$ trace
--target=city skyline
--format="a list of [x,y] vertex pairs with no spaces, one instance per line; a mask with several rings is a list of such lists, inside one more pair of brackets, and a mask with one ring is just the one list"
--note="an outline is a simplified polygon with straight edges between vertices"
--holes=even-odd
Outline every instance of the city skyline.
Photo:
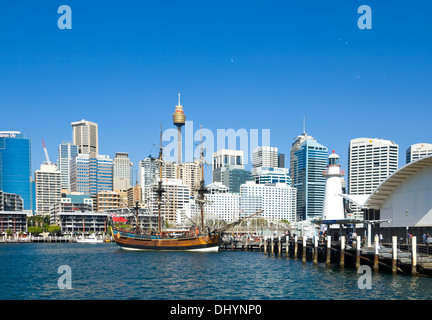
[[60,30],[57,26],[57,2],[36,3],[27,2],[2,4],[0,24],[3,40],[0,57],[2,92],[0,99],[3,115],[0,123],[2,131],[21,131],[32,143],[32,175],[45,159],[42,143],[43,138],[51,158],[56,160],[58,146],[63,141],[72,141],[71,122],[83,119],[99,124],[99,153],[113,158],[117,152],[127,152],[134,165],[134,179],[138,162],[150,154],[157,155],[161,121],[163,130],[176,127],[172,124],[172,113],[176,105],[179,91],[187,120],[194,120],[194,132],[201,125],[215,133],[219,129],[271,129],[270,145],[288,156],[294,138],[303,132],[303,119],[306,119],[306,132],[340,155],[342,167],[347,170],[349,140],[360,137],[393,140],[400,146],[399,167],[404,166],[403,153],[411,144],[432,142],[429,122],[431,94],[428,85],[432,79],[430,30],[432,25],[428,15],[431,4],[416,5],[396,2],[390,6],[372,3],[373,30],[360,30],[357,25],[359,2],[347,3],[340,1],[330,4],[313,1],[287,4],[277,1],[269,5],[252,1],[246,6],[242,3],[220,2],[216,5],[195,2],[167,4],[132,2],[131,6],[105,3],[103,7],[83,1],[71,2],[73,25],[72,30]]

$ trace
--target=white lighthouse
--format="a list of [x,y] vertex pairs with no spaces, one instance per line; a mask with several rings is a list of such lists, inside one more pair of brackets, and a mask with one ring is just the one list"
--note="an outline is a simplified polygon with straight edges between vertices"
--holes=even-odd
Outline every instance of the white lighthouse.
[[345,219],[342,193],[342,189],[341,178],[344,174],[344,172],[341,168],[339,163],[340,159],[338,155],[333,152],[328,158],[327,170],[323,171],[323,175],[327,177],[326,182],[324,202],[322,220],[330,220]]

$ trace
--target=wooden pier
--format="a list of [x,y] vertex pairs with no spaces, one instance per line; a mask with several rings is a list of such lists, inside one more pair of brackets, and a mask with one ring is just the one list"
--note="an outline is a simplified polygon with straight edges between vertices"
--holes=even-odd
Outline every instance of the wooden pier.
[[324,263],[329,267],[332,265],[337,265],[342,268],[348,267],[357,268],[361,265],[369,265],[376,272],[381,271],[417,275],[432,275],[432,250],[429,245],[417,244],[417,239],[413,236],[410,245],[397,243],[397,237],[392,237],[392,243],[380,243],[378,237],[375,237],[374,241],[369,247],[366,245],[361,246],[361,237],[359,236],[353,241],[348,242],[346,238],[342,236],[335,240],[329,236],[325,238],[321,237],[307,238],[281,236],[283,237],[265,237],[258,240],[252,240],[245,238],[224,237],[220,246],[220,251],[258,251],[270,256],[284,256],[294,259],[301,259],[303,263],[311,261],[315,264]]

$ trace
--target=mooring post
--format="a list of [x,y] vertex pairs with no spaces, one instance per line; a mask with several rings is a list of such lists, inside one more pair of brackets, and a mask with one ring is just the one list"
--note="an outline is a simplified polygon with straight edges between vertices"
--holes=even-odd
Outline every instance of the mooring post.
[[287,234],[286,239],[286,255],[288,258],[289,254],[289,237]]
[[374,271],[378,271],[379,267],[379,236],[377,235],[375,235],[374,242]]
[[343,268],[344,268],[345,264],[344,261],[345,263],[344,255],[345,257],[345,236],[341,236],[341,243],[340,260],[340,267]]
[[260,241],[259,248],[260,252],[262,249],[262,237],[260,237]]
[[412,275],[417,275],[417,245],[416,236],[413,236],[411,242],[412,240],[412,254],[411,258],[412,264]]
[[356,268],[357,270],[360,266],[361,247],[361,236],[357,236],[356,241]]
[[318,237],[316,234],[314,237],[314,254],[313,263],[316,264],[318,263]]
[[294,258],[297,259],[298,245],[298,237],[296,234],[294,244]]
[[278,255],[281,256],[282,248],[281,240],[281,236],[279,236],[278,239]]
[[264,255],[268,254],[267,253],[267,236],[265,236],[264,239]]
[[397,273],[397,236],[393,236],[392,239],[392,273]]
[[272,243],[271,244],[272,252],[272,256],[274,256],[274,238],[272,235],[271,241]]
[[302,262],[305,263],[306,263],[306,259],[307,243],[306,245],[307,240],[305,236],[303,236],[303,241],[302,256]]
[[326,261],[326,265],[329,266],[330,266],[331,256],[331,236],[327,236],[327,248]]

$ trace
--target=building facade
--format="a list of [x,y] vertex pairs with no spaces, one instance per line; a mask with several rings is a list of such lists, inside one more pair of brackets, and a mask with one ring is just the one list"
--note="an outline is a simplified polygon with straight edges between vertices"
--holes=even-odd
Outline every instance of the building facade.
[[406,151],[406,162],[407,164],[411,162],[432,154],[432,144],[428,143],[417,143],[419,144],[414,144],[409,147]]
[[86,154],[93,153],[97,155],[99,150],[98,149],[98,124],[90,121],[84,120],[73,122],[71,123],[73,132],[72,131],[73,141],[73,145],[78,145],[78,152]]
[[113,163],[113,190],[127,190],[132,186],[133,182],[133,164],[128,157],[128,153],[121,152],[117,152],[114,158]]
[[279,167],[279,155],[278,148],[276,147],[260,146],[253,150],[253,164],[252,173],[254,177],[256,176],[256,172],[257,168],[262,167]]
[[197,161],[193,162],[184,162],[180,164],[177,164],[177,179],[180,179],[184,185],[188,185],[190,188],[192,197],[196,194],[200,187],[201,179],[202,181],[200,163]]
[[[139,161],[139,183],[142,189],[142,196],[144,203],[150,199],[151,189],[150,187],[158,181],[160,176],[159,171],[159,164],[158,159],[149,156],[143,160]],[[162,165],[162,179],[176,179],[177,173],[176,163],[172,161],[164,161]]]
[[61,174],[61,189],[69,193],[71,192],[70,181],[70,164],[72,160],[78,155],[78,146],[74,145],[69,142],[64,142],[59,145],[58,151],[58,155],[57,166]]
[[289,169],[287,168],[263,167],[259,167],[256,169],[255,182],[259,184],[276,183],[284,183],[290,186],[292,186],[292,180],[289,174]]
[[24,137],[24,134],[18,131],[0,131],[0,188],[3,192],[16,194],[21,196],[23,201],[24,210],[35,210],[35,187],[32,181],[31,160],[31,140]]
[[61,200],[61,173],[57,168],[56,164],[46,162],[40,165],[40,170],[35,170],[36,196],[36,214],[41,215],[49,215],[50,213],[51,206]]
[[0,211],[22,211],[23,209],[23,201],[21,196],[19,195],[8,193],[4,193],[1,189],[0,191]]
[[291,174],[293,185],[297,190],[297,217],[301,220],[306,220],[318,218],[322,216],[326,179],[322,173],[327,167],[328,149],[306,134],[297,137],[292,149],[292,169]]
[[[378,185],[398,169],[398,158],[399,146],[392,141],[380,139],[362,138],[357,138],[350,141],[348,153],[348,193],[351,195],[371,195]],[[358,206],[351,202],[350,206],[352,213],[354,219],[363,219],[363,213]]]
[[249,181],[242,185],[240,189],[240,215],[250,215],[263,210],[262,217],[270,221],[277,221],[286,220],[291,223],[296,221],[296,189],[284,183],[268,184],[257,184],[253,181]]

